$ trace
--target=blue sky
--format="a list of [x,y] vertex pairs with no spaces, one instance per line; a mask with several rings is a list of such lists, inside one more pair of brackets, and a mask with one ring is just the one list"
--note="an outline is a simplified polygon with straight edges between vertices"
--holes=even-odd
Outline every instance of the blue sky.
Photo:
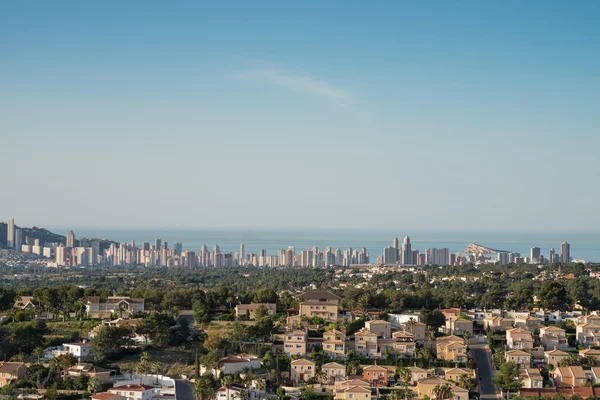
[[46,2],[8,1],[0,4],[0,145],[3,168],[0,221],[14,216],[20,224],[124,227],[289,228],[596,230],[599,224],[600,166],[597,161],[600,139],[600,3],[595,1],[409,2],[242,2],[66,1]]

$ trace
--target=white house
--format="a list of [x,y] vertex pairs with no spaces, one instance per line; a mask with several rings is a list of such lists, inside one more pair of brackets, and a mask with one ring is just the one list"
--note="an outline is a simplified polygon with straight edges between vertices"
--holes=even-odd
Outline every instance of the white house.
[[220,359],[219,364],[219,369],[210,371],[204,366],[201,366],[200,373],[203,375],[208,372],[210,372],[215,376],[219,376],[221,373],[225,375],[232,375],[236,373],[242,372],[245,368],[249,368],[256,370],[261,368],[261,363],[259,358],[255,356],[228,356]]
[[116,297],[110,297],[103,299],[98,296],[92,296],[87,298],[86,311],[89,318],[110,318],[113,314],[122,317],[129,317],[135,313],[140,313],[144,312],[144,298]]
[[120,395],[124,397],[128,400],[151,400],[154,396],[155,392],[155,388],[152,386],[136,384],[128,384],[110,388],[107,392]]

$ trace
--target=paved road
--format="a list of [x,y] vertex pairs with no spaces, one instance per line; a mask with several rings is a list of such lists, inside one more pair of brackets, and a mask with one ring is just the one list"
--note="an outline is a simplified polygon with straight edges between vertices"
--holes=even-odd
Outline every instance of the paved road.
[[195,400],[194,389],[193,384],[186,380],[175,380],[176,392],[176,400]]
[[480,400],[491,399],[498,399],[498,393],[496,390],[492,381],[492,361],[487,350],[487,345],[481,344],[476,344],[474,345],[470,345],[470,349],[476,362],[478,371],[478,376],[481,377],[480,384]]

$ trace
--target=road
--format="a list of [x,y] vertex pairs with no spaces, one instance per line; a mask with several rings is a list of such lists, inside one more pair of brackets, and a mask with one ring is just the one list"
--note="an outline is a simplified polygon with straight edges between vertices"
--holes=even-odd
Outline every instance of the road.
[[480,400],[491,399],[498,399],[498,394],[492,381],[492,361],[487,349],[487,344],[476,344],[474,345],[470,345],[470,349],[477,365],[478,372],[478,376],[481,377],[480,384]]
[[176,398],[178,400],[196,400],[194,393],[194,388],[192,383],[186,380],[175,380]]

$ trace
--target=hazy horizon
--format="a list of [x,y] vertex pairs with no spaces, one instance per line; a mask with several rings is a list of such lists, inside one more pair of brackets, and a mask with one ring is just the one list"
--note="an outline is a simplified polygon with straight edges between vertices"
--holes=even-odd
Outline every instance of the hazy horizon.
[[421,3],[401,2],[367,3],[277,2],[226,4],[183,1],[177,5],[148,1],[88,3],[70,0],[32,5],[11,1],[0,6],[0,107],[5,111],[0,123],[3,172],[0,219],[14,217],[18,225],[228,229],[330,229],[480,231],[595,232],[600,225],[597,150],[600,146],[600,74],[600,3],[591,0],[575,3],[521,2],[483,3],[474,1]]

